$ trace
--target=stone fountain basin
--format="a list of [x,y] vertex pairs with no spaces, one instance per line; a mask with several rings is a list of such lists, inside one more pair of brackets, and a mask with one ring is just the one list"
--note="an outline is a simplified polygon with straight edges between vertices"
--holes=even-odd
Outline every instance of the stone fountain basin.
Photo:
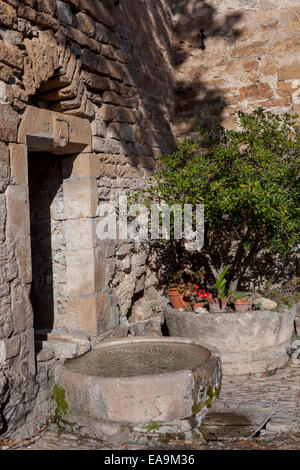
[[219,351],[215,348],[187,338],[156,338],[140,337],[108,341],[82,356],[67,360],[55,369],[55,382],[63,397],[65,414],[59,424],[70,426],[75,432],[114,441],[139,440],[148,440],[155,436],[179,434],[185,437],[200,433],[199,426],[210,405],[219,396],[221,383],[221,364]]
[[197,314],[187,311],[177,311],[167,305],[164,309],[166,322],[170,335],[195,338],[217,347],[221,353],[223,373],[227,375],[241,375],[251,373],[258,373],[276,369],[285,365],[289,358],[287,351],[290,347],[292,332],[293,334],[296,311],[295,306],[282,312],[263,310],[250,311],[242,313],[218,313]]

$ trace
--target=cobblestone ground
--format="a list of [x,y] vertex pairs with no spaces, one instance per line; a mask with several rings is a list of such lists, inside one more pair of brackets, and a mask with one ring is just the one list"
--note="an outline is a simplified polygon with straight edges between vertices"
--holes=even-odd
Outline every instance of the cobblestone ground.
[[119,450],[126,449],[131,450],[136,449],[181,450],[244,449],[250,449],[254,450],[263,449],[300,449],[300,367],[290,364],[284,368],[279,370],[273,375],[263,374],[234,377],[224,377],[221,395],[217,403],[219,409],[223,407],[238,410],[245,407],[261,413],[265,410],[272,409],[272,416],[262,428],[258,430],[254,437],[249,437],[249,431],[246,426],[238,428],[233,438],[228,435],[226,423],[220,425],[221,432],[218,438],[206,437],[207,441],[201,439],[190,441],[171,441],[165,444],[151,444],[147,447],[135,444],[121,444],[117,446],[88,438],[82,438],[66,433],[59,433],[55,424],[50,424],[38,434],[25,442],[2,442],[2,449],[39,450]]

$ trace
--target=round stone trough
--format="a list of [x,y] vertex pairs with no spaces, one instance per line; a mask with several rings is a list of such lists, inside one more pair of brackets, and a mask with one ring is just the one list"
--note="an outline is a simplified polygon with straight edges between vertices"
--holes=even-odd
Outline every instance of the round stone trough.
[[104,342],[89,352],[79,357],[66,360],[63,365],[58,365],[55,370],[55,382],[54,389],[57,402],[57,416],[61,425],[83,435],[95,436],[110,441],[147,441],[153,438],[170,438],[175,436],[186,438],[201,434],[201,422],[209,407],[219,395],[221,386],[221,369],[220,354],[217,349],[188,338],[137,337]]
[[290,347],[292,333],[293,333],[296,310],[295,306],[282,312],[263,310],[250,311],[242,313],[205,313],[198,314],[188,311],[178,311],[167,305],[164,309],[165,319],[170,335],[178,337],[182,336],[196,339],[215,346],[221,353],[223,375],[241,375],[251,373],[258,373],[276,369],[285,365],[289,359],[287,351]]

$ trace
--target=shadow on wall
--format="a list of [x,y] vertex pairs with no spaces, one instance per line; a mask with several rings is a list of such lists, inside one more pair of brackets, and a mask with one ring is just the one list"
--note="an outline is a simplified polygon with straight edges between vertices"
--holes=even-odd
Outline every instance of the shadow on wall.
[[[175,128],[178,135],[189,134],[196,129],[197,120],[204,126],[210,126],[215,123],[223,121],[224,95],[224,89],[217,86],[222,83],[222,78],[214,76],[213,71],[205,65],[210,61],[209,57],[214,49],[218,55],[218,41],[226,41],[229,45],[233,44],[241,35],[237,25],[243,18],[243,12],[236,12],[221,16],[211,2],[202,0],[172,0],[172,9],[174,28],[173,63],[176,77],[175,90]],[[220,62],[224,59],[220,54]],[[209,51],[206,49],[209,42]],[[200,69],[201,61],[203,65]]]
[[[94,10],[88,8],[82,3],[84,12],[93,18],[95,32],[87,39],[73,33],[80,26],[78,20],[80,0],[68,2],[72,18],[72,28],[67,27],[67,35],[63,26],[52,38],[43,31],[39,33],[47,46],[43,54],[51,54],[57,44],[58,56],[54,70],[49,70],[49,59],[43,68],[39,63],[37,70],[43,69],[43,76],[37,86],[32,85],[32,101],[35,105],[61,112],[89,118],[92,122],[97,120],[93,104],[100,109],[99,114],[104,120],[111,139],[119,141],[116,145],[103,145],[103,153],[121,154],[139,158],[141,164],[151,168],[152,156],[161,153],[168,153],[174,149],[178,129],[186,133],[194,128],[195,120],[200,118],[204,124],[222,120],[223,94],[216,80],[211,80],[207,75],[208,71],[199,65],[202,60],[193,63],[192,53],[200,54],[205,53],[206,41],[215,38],[232,43],[240,36],[236,26],[243,13],[234,13],[220,18],[216,9],[210,2],[201,0],[126,0],[119,2],[105,0],[93,6]],[[134,110],[134,118],[122,119],[112,117],[109,112],[101,116],[104,104],[124,107],[129,117]],[[108,77],[110,83],[107,88],[103,81],[87,78],[87,72],[100,77]],[[97,16],[97,9],[105,8],[105,15]],[[29,46],[36,51],[38,47],[38,42]],[[133,131],[132,123],[136,125],[138,131]],[[174,121],[177,127],[171,128]],[[33,75],[30,68],[28,75]]]

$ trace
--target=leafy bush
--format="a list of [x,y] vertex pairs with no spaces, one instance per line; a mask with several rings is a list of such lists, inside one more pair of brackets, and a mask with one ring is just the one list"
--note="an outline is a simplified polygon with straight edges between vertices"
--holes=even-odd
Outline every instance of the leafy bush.
[[239,280],[260,250],[266,249],[275,254],[285,256],[299,241],[299,205],[300,133],[295,121],[296,116],[286,114],[278,115],[259,108],[250,114],[239,111],[239,131],[227,130],[220,126],[210,130],[199,128],[199,137],[191,139],[187,138],[178,144],[175,152],[169,155],[159,157],[159,168],[149,179],[149,187],[137,195],[145,203],[164,202],[171,206],[176,203],[196,205],[202,203],[205,209],[205,244],[201,254],[204,266],[213,274],[214,278],[218,279],[217,266],[222,270],[229,263],[230,267],[227,277],[230,282],[229,289],[235,289]]

